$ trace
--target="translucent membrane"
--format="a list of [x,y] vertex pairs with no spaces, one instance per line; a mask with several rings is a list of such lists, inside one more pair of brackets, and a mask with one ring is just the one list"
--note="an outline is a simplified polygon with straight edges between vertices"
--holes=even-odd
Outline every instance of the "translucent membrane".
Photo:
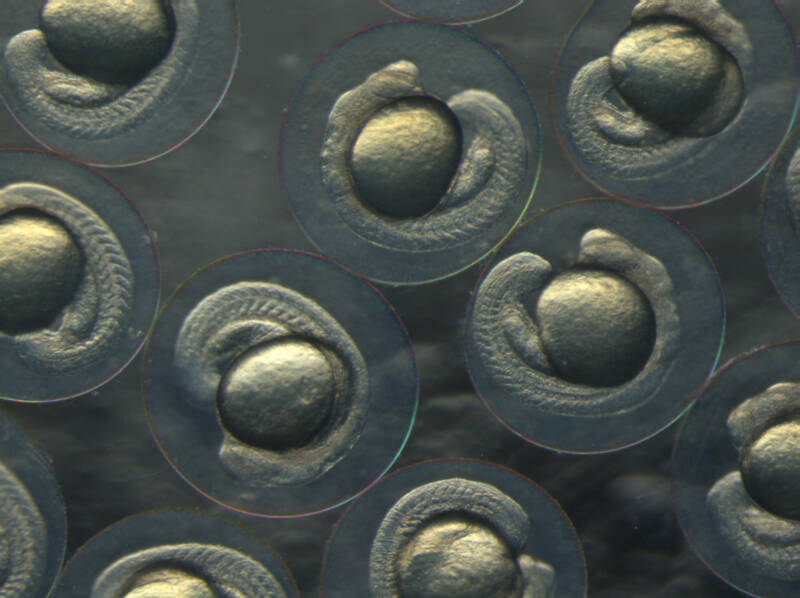
[[79,395],[102,385],[124,368],[141,348],[155,315],[159,297],[159,273],[156,252],[150,233],[134,206],[112,184],[85,168],[52,155],[35,152],[0,151],[0,243],[5,247],[0,258],[0,357],[5,372],[0,381],[0,397],[22,401],[55,400]]
[[753,595],[800,597],[800,518],[796,509],[799,458],[797,414],[800,405],[800,344],[789,343],[765,348],[733,360],[716,374],[690,411],[680,430],[673,456],[673,491],[678,519],[692,547],[714,572],[736,588]]
[[23,7],[7,4],[0,34],[1,59],[0,95],[22,126],[43,145],[81,161],[98,165],[119,166],[145,161],[163,154],[180,145],[201,128],[219,104],[231,80],[238,53],[238,27],[235,0],[136,0],[132,2],[92,0],[36,0]]
[[298,223],[325,254],[372,279],[399,284],[421,283],[453,274],[473,264],[502,240],[520,219],[531,198],[540,167],[539,121],[522,82],[497,54],[477,40],[457,30],[441,26],[413,23],[396,23],[371,28],[343,42],[320,60],[307,76],[288,109],[281,136],[281,173],[288,198]]
[[595,185],[613,195],[664,208],[686,207],[724,196],[755,176],[772,156],[795,118],[798,71],[794,39],[781,15],[771,0],[704,0],[689,3],[678,0],[594,0],[566,39],[553,71],[552,106],[563,147],[581,173]]
[[488,19],[511,10],[521,4],[525,0],[446,0],[434,3],[423,0],[380,0],[385,6],[403,15],[427,22],[458,24],[464,24]]
[[389,476],[352,504],[344,514],[329,539],[323,564],[321,594],[326,598],[353,596],[400,596],[465,595],[465,583],[476,594],[494,597],[517,595],[575,598],[586,596],[586,572],[581,546],[571,523],[555,501],[531,481],[509,470],[488,463],[462,460],[430,461],[401,470]]
[[299,593],[289,571],[278,557],[256,538],[238,526],[216,517],[192,512],[165,511],[138,515],[124,520],[108,528],[87,542],[68,563],[55,590],[54,598],[136,598],[153,596],[198,597],[235,596],[239,598],[297,598]]
[[674,421],[687,407],[717,362],[724,329],[724,307],[720,284],[713,265],[695,239],[672,220],[652,210],[609,200],[589,200],[566,204],[545,213],[521,227],[496,253],[482,275],[469,309],[466,342],[467,363],[474,386],[492,412],[513,431],[529,441],[556,450],[580,453],[600,452],[626,447],[653,435]]
[[210,265],[182,284],[162,312],[147,350],[144,387],[145,401],[153,434],[168,460],[191,485],[208,497],[234,509],[265,516],[297,516],[318,512],[341,504],[366,487],[390,467],[405,444],[416,413],[418,389],[415,364],[406,334],[395,313],[375,289],[325,259],[303,253],[275,250],[240,254]]
[[796,132],[785,144],[770,168],[768,177],[764,189],[761,208],[760,231],[762,247],[768,273],[779,294],[791,311],[797,315],[800,310],[800,137]]
[[9,598],[43,598],[48,597],[62,565],[66,543],[66,519],[64,503],[48,457],[43,454],[12,420],[0,413],[0,524],[3,530],[3,546],[4,556],[0,570],[0,594]]

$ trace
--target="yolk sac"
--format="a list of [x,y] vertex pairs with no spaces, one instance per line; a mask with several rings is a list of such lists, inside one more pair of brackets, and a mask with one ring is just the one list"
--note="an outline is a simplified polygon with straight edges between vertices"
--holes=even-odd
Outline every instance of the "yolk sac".
[[644,367],[652,351],[656,333],[655,318],[649,301],[637,287],[619,275],[599,270],[579,270],[566,272],[556,277],[540,294],[535,311],[543,347],[553,367],[563,379],[575,383],[604,387],[616,386],[630,380]]
[[522,577],[515,558],[506,542],[487,524],[462,516],[445,516],[436,519],[421,528],[410,540],[400,555],[399,568],[400,595],[404,598],[522,598]]
[[82,276],[84,259],[80,249],[67,229],[56,220],[34,210],[15,210],[0,219],[0,284],[0,330],[10,335],[45,328],[73,298]]
[[215,593],[206,582],[193,575],[177,569],[160,568],[143,574],[133,583],[134,587],[124,595],[124,598],[217,598]]
[[429,96],[402,98],[380,109],[366,121],[351,149],[351,171],[359,198],[379,213],[400,218],[418,217],[432,210],[445,194],[460,163],[462,147],[462,132],[457,118],[446,104]]
[[742,480],[750,496],[765,509],[771,513],[780,517],[792,519],[800,519],[800,422],[788,421],[777,425],[767,430],[744,451],[741,463]]
[[332,367],[325,354],[312,343],[294,339],[257,346],[239,357],[226,372],[220,384],[218,394],[218,409],[223,425],[233,436],[250,445],[272,450],[282,450],[304,446],[320,432],[328,420],[333,407],[336,385]]
[[[725,102],[726,106],[730,105],[726,115],[712,115],[722,121],[710,131],[687,132],[709,134],[724,127],[733,117],[741,104],[743,89],[735,60],[724,48],[688,24],[660,20],[647,21],[628,30],[618,41],[611,54],[610,75],[619,93],[636,111],[675,133],[682,133],[689,126],[703,127],[697,120],[711,120],[711,116],[702,118],[705,111],[715,103],[721,88],[727,93],[738,94],[738,100]],[[729,76],[738,83],[722,85]]]
[[174,34],[174,20],[168,0],[48,0],[41,11],[40,24],[48,45],[55,58],[71,71],[103,82],[129,84],[139,80],[165,57],[169,50]]

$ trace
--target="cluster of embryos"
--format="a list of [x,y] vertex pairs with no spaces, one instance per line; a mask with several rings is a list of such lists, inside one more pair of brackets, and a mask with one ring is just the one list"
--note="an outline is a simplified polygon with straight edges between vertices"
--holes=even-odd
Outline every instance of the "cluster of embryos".
[[[370,26],[333,46],[302,73],[299,56],[326,38],[304,40],[292,5],[262,7],[244,0],[9,0],[0,13],[0,96],[17,124],[46,150],[0,150],[0,401],[17,403],[22,420],[48,432],[44,445],[71,447],[53,460],[4,413],[0,413],[0,598],[296,598],[309,592],[262,538],[308,555],[319,535],[285,534],[276,519],[309,518],[340,508],[313,580],[324,598],[580,598],[619,590],[588,574],[580,537],[595,543],[590,563],[623,558],[596,549],[615,476],[580,456],[626,450],[681,422],[672,447],[672,494],[634,495],[646,519],[669,512],[703,562],[729,585],[757,597],[800,598],[800,342],[758,349],[718,367],[727,325],[723,284],[708,251],[668,210],[688,209],[730,195],[767,168],[758,226],[766,272],[789,309],[800,317],[800,132],[791,132],[799,106],[800,63],[794,36],[775,0],[587,0],[585,10],[547,8],[538,0],[369,0],[406,18]],[[113,512],[157,494],[171,474],[240,523],[187,507],[130,514],[92,536],[86,522],[95,483],[142,483]],[[577,19],[554,50],[549,89],[535,77],[543,47],[530,28],[484,29],[483,20],[547,18]],[[153,445],[174,472],[152,474],[129,437],[103,453],[120,479],[95,464],[87,448],[118,432],[117,424],[134,434],[148,427]],[[579,533],[555,498],[576,470],[599,489],[592,514],[576,509]],[[263,12],[286,28],[282,53],[253,53],[252,45]],[[247,194],[272,184],[288,211],[246,228],[256,211]],[[253,67],[202,142],[161,161],[204,127],[228,94],[236,70]],[[93,396],[139,357],[138,403],[127,400],[125,377],[102,397]],[[336,32],[318,24],[345,6],[300,6],[315,31]],[[675,577],[657,596],[703,592],[705,582]],[[560,197],[580,176],[604,197]],[[236,251],[175,277],[205,251]],[[263,73],[277,73],[297,87],[287,98]],[[315,245],[315,252],[272,246],[278,238]],[[457,458],[477,447],[498,462]],[[558,141],[564,153],[561,166],[544,151]],[[547,95],[550,109],[539,113],[532,99]],[[219,126],[245,132],[221,142]],[[264,147],[264,131],[274,129],[276,144]],[[278,98],[284,111],[262,110]],[[449,320],[437,322],[444,300]]]

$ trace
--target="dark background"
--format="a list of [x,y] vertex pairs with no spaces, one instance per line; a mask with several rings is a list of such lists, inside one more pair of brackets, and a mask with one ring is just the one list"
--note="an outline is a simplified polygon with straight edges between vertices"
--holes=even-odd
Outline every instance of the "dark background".
[[[418,287],[382,288],[408,327],[420,368],[421,394],[417,424],[396,467],[435,457],[473,457],[507,465],[533,478],[561,502],[583,541],[589,570],[589,595],[607,598],[634,596],[739,596],[715,578],[689,550],[672,515],[669,488],[669,458],[677,426],[638,446],[615,454],[581,457],[555,454],[526,444],[497,423],[471,390],[460,347],[465,309],[480,268],[474,267],[451,279]],[[313,248],[292,219],[280,187],[277,170],[277,144],[283,109],[315,59],[338,41],[369,25],[395,18],[375,0],[239,0],[242,39],[239,67],[225,101],[207,125],[183,147],[149,164],[102,171],[136,203],[158,239],[165,298],[194,270],[223,255],[260,247]],[[326,539],[342,509],[300,520],[262,520],[240,517],[205,500],[180,479],[159,453],[147,429],[140,394],[141,358],[98,392],[58,404],[4,406],[51,455],[66,500],[69,523],[68,556],[93,535],[118,519],[145,510],[170,506],[197,507],[238,519],[283,555],[305,597],[317,596],[320,565]],[[763,174],[738,191],[707,206],[671,213],[699,238],[717,265],[728,303],[728,326],[721,363],[756,346],[800,337],[800,327],[771,286],[763,266],[756,226]],[[528,86],[542,121],[544,163],[539,185],[528,216],[569,200],[598,195],[570,166],[555,138],[548,107],[549,72],[563,39],[584,8],[580,0],[527,0],[520,8],[468,29],[499,50]],[[3,147],[38,147],[5,112],[0,112]],[[796,30],[800,28],[800,2],[780,0]]]

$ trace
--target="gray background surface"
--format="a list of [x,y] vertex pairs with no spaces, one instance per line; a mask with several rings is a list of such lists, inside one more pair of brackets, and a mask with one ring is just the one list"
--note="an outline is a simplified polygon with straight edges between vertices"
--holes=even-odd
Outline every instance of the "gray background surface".
[[[573,520],[585,545],[591,596],[738,596],[711,575],[685,545],[672,513],[669,492],[669,459],[676,426],[636,447],[618,453],[588,457],[558,455],[526,444],[497,423],[471,390],[460,347],[465,309],[480,268],[474,267],[453,278],[421,287],[382,289],[408,326],[420,366],[421,394],[417,425],[396,467],[435,457],[474,457],[505,464],[533,478],[559,500]],[[292,2],[239,0],[242,35],[239,68],[225,101],[203,130],[181,148],[153,162],[129,168],[107,170],[103,173],[132,199],[156,235],[161,254],[164,296],[168,296],[185,277],[210,261],[233,252],[262,247],[314,249],[291,218],[277,175],[277,141],[283,110],[312,62],[335,43],[371,24],[395,18],[375,0],[299,0]],[[22,423],[52,457],[66,499],[69,521],[68,555],[105,526],[139,511],[168,506],[198,507],[240,520],[282,554],[297,580],[303,596],[316,596],[324,544],[341,510],[297,520],[261,520],[239,517],[206,501],[179,478],[160,455],[147,429],[140,394],[141,359],[137,359],[125,372],[98,392],[56,405],[6,405],[2,408]],[[755,229],[763,174],[732,195],[707,206],[671,214],[698,236],[718,267],[728,302],[728,326],[722,362],[752,347],[800,337],[800,327],[768,282]],[[556,140],[548,114],[549,71],[564,37],[583,9],[582,0],[527,0],[519,9],[468,29],[498,49],[527,84],[543,123],[544,170],[528,216],[560,203],[597,194],[570,166]],[[3,147],[38,147],[3,110],[0,119]],[[800,5],[792,0],[780,0],[796,30],[800,28]]]

